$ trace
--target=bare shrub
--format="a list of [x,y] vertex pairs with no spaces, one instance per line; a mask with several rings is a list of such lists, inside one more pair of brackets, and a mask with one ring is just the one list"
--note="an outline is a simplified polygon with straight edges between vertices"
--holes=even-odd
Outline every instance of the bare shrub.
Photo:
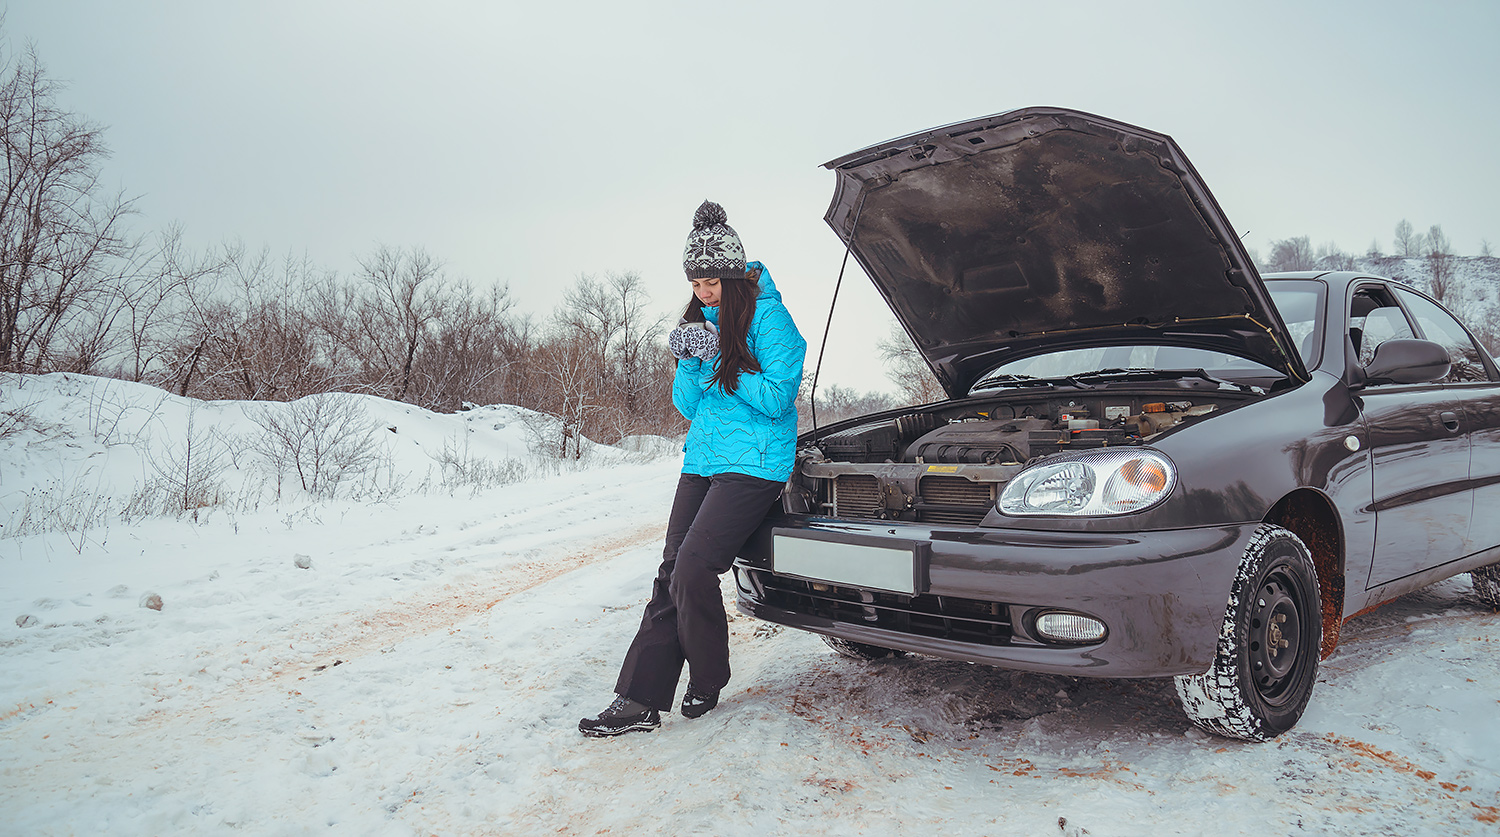
[[221,478],[227,453],[227,441],[216,427],[203,428],[197,420],[198,407],[189,408],[183,439],[169,441],[166,447],[151,463],[159,485],[148,484],[145,490],[148,496],[160,494],[159,514],[191,513],[196,519],[199,509],[215,506],[223,501]]
[[333,497],[344,482],[372,473],[378,467],[379,449],[376,440],[377,424],[366,417],[356,397],[341,393],[328,393],[306,397],[285,405],[267,405],[251,412],[250,417],[266,432],[252,443],[276,476],[279,497],[282,477],[288,474],[295,475],[302,489],[316,496]]
[[159,396],[153,401],[142,395],[132,395],[128,397],[117,397],[117,389],[104,379],[93,379],[85,407],[85,417],[90,431],[96,442],[107,446],[122,443],[136,444],[140,436],[139,428],[127,437],[125,429],[126,419],[133,413],[142,413],[153,417],[167,398],[165,394]]
[[80,533],[74,547],[81,548],[82,539],[90,529],[107,526],[113,515],[113,504],[108,496],[99,491],[95,475],[86,471],[68,479],[52,480],[21,493],[16,493],[6,498],[5,505],[12,508],[0,530],[0,538],[16,538],[56,531]]
[[16,406],[0,409],[0,439],[5,439],[22,431],[32,420],[30,409],[32,405],[16,405]]
[[461,488],[466,488],[477,491],[518,482],[526,477],[526,467],[520,460],[509,458],[497,460],[476,456],[472,452],[466,435],[462,443],[450,437],[444,440],[442,451],[430,457],[440,466],[441,484],[450,493]]
[[[39,424],[34,416],[33,409],[42,401],[38,395],[30,398],[14,398],[10,404],[0,409],[0,440],[17,434],[29,427]],[[2,391],[12,394],[24,391],[24,376],[0,373],[0,387],[4,387]]]

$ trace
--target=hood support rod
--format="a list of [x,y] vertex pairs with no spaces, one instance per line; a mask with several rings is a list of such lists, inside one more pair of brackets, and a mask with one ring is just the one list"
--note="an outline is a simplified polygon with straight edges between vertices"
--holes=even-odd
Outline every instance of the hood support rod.
[[818,427],[815,398],[819,374],[837,298],[845,271],[865,199],[868,195],[868,188],[861,190],[861,199],[856,208],[846,240],[846,250],[844,254],[830,306],[809,395],[809,400],[812,417],[812,432],[815,437]]

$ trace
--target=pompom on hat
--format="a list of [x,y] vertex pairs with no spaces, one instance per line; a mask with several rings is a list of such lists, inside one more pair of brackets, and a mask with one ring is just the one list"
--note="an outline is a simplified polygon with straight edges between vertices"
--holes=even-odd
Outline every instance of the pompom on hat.
[[744,250],[736,231],[728,225],[726,212],[720,204],[705,200],[694,213],[692,231],[688,236],[683,258],[684,269],[688,278],[744,278],[747,270]]

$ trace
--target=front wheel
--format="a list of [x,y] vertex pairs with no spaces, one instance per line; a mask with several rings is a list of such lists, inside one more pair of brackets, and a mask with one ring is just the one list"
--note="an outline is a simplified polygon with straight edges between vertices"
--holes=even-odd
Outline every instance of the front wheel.
[[1475,596],[1483,603],[1493,608],[1500,608],[1500,563],[1470,570],[1471,580]]
[[1184,710],[1194,725],[1217,735],[1248,741],[1265,741],[1293,727],[1304,712],[1316,680],[1321,639],[1321,612],[1316,573],[1308,548],[1294,533],[1268,523],[1257,530],[1247,547],[1231,592],[1214,662],[1206,674],[1175,677],[1177,691]]

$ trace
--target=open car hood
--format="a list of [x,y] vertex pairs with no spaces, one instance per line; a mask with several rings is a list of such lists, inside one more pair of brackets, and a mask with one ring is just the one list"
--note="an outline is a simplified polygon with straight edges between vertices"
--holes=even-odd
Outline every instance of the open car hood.
[[1144,344],[1189,346],[1246,357],[1301,381],[1308,376],[1258,274],[1224,214],[1183,153],[1169,137],[1086,113],[1054,108],[1028,108],[935,129],[882,143],[824,164],[837,174],[836,192],[824,219],[850,248],[952,397],[962,397],[983,373],[1005,362],[1044,352],[1101,345]]

